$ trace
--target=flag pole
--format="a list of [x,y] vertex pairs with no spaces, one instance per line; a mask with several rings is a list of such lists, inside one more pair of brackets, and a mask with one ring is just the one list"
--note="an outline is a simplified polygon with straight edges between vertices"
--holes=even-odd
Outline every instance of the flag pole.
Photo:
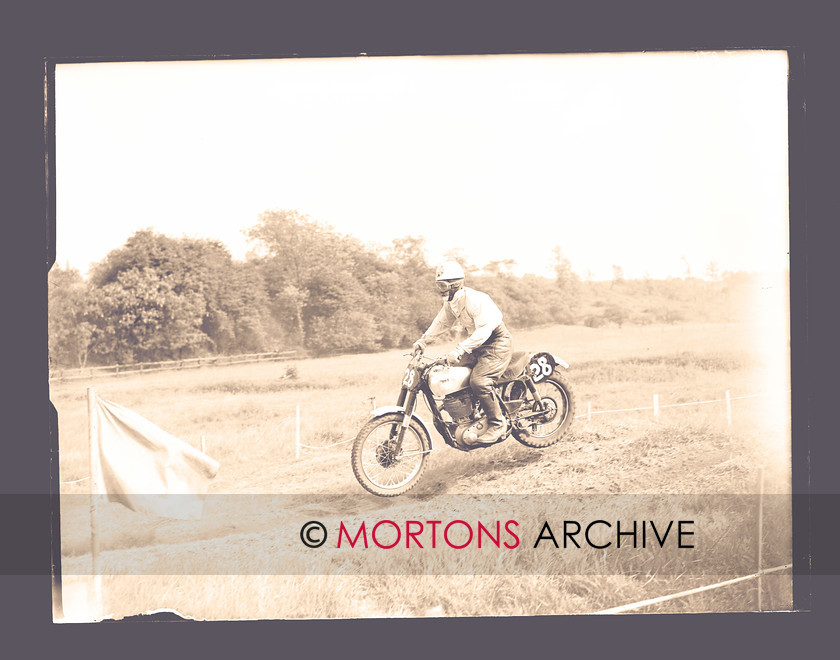
[[100,618],[102,609],[101,578],[99,567],[99,537],[97,499],[100,489],[100,485],[97,480],[99,460],[98,451],[99,446],[98,429],[98,419],[96,407],[96,393],[94,387],[87,387],[88,418],[89,422],[89,453],[90,483],[90,496],[89,501],[90,517],[91,551],[92,589],[90,604],[96,621]]

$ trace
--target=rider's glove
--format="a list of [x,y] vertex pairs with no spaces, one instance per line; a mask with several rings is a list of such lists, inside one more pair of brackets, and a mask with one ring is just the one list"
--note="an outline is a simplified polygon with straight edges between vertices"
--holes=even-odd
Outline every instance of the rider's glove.
[[460,348],[456,347],[454,350],[449,352],[446,357],[446,361],[449,366],[458,362],[459,362],[464,353]]
[[422,341],[418,341],[413,344],[413,348],[412,355],[415,357],[423,353],[425,346]]

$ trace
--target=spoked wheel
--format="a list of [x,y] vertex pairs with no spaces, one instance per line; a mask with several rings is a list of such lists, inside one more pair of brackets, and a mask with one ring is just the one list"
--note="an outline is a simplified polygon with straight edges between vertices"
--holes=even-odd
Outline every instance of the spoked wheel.
[[553,375],[536,384],[535,387],[540,396],[541,402],[537,402],[527,389],[522,386],[526,399],[525,404],[520,408],[519,415],[523,419],[514,426],[513,435],[520,443],[533,448],[545,448],[558,442],[568,431],[574,418],[575,406],[574,394],[568,381],[562,373],[555,371]]
[[411,424],[406,428],[399,454],[395,450],[396,439],[404,417],[402,413],[390,413],[373,419],[364,426],[355,439],[352,450],[352,463],[354,474],[361,485],[372,494],[384,497],[390,497],[403,494],[416,485],[425,469],[426,459],[431,448],[431,442],[424,430],[416,420],[412,419]]

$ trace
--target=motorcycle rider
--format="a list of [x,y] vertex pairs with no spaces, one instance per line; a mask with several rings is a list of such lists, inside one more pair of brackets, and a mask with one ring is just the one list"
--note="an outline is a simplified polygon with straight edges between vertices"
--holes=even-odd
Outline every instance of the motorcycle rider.
[[443,301],[443,306],[428,329],[414,345],[414,355],[419,354],[456,324],[464,327],[470,334],[468,338],[460,342],[445,358],[448,365],[473,366],[470,381],[471,388],[487,417],[488,427],[471,445],[489,445],[497,442],[507,429],[500,405],[492,389],[494,381],[500,377],[509,364],[512,354],[512,336],[505,326],[501,311],[487,294],[464,286],[464,270],[457,261],[446,261],[436,269],[436,284]]

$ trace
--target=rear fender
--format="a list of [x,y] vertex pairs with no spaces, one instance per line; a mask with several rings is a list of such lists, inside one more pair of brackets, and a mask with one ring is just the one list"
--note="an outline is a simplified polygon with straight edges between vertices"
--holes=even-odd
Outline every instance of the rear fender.
[[552,354],[552,356],[556,362],[557,364],[562,366],[566,369],[568,370],[570,366],[567,362],[555,354]]
[[[405,414],[405,409],[400,406],[392,405],[394,406],[383,406],[376,409],[371,413],[373,418],[378,418],[391,413]],[[416,420],[425,432],[429,442],[429,449],[433,449],[433,436],[424,420],[415,412],[412,415],[412,419]]]

